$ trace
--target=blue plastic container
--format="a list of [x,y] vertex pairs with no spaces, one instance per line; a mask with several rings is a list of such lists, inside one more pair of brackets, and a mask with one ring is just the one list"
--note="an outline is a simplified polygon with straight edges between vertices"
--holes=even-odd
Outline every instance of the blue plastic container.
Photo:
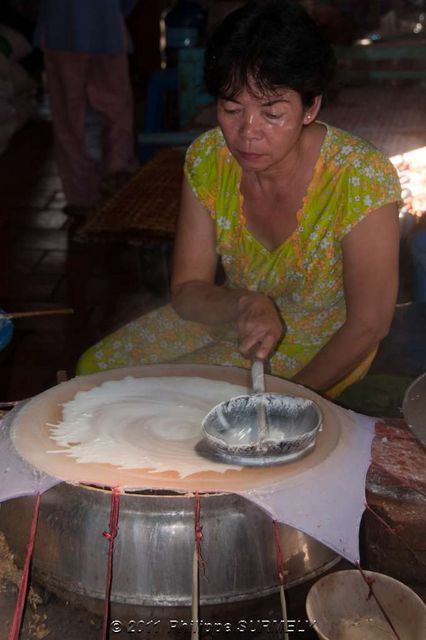
[[426,302],[426,230],[422,230],[413,236],[410,242],[411,249],[414,259],[415,272],[414,283],[414,300],[417,302]]
[[199,47],[202,43],[207,21],[207,12],[203,7],[193,0],[177,0],[171,8],[165,14],[164,19],[166,35],[166,48],[165,50],[167,67],[176,67],[178,62],[178,49]]
[[3,312],[0,308],[0,351],[4,349],[11,341],[14,329],[14,325],[10,319],[6,319],[5,317],[1,315]]

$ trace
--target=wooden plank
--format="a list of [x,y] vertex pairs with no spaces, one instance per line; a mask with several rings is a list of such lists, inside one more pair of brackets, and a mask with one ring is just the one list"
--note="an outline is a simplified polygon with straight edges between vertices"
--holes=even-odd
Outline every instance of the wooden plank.
[[400,46],[392,47],[381,45],[371,45],[365,46],[359,45],[355,45],[350,47],[335,47],[334,49],[338,60],[412,60],[417,59],[422,60],[426,60],[426,46]]
[[426,78],[426,69],[410,70],[390,70],[364,69],[357,69],[345,68],[339,70],[338,76],[342,80],[346,78],[351,79],[408,79],[422,79]]

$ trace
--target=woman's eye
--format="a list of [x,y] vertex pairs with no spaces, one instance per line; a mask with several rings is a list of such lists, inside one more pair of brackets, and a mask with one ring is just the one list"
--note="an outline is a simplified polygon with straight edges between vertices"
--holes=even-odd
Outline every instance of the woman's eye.
[[231,115],[236,114],[240,111],[239,110],[234,108],[224,108],[224,112]]
[[265,115],[268,119],[273,120],[277,120],[282,117],[282,114],[269,113],[265,113]]

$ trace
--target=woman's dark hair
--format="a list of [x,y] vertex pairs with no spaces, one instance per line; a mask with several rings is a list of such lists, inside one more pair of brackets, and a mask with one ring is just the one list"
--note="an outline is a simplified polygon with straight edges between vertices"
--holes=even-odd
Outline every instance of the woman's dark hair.
[[317,25],[299,3],[294,0],[250,0],[244,6],[229,14],[210,36],[206,49],[204,70],[206,90],[215,97],[233,98],[245,87],[256,95],[272,92],[284,87],[293,89],[299,93],[305,106],[309,106],[315,96],[323,94],[332,80],[336,63],[332,47],[322,36]]

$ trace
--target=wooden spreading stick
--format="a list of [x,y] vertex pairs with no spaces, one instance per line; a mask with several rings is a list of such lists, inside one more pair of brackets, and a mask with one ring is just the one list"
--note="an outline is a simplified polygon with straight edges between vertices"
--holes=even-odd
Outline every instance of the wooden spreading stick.
[[56,309],[33,311],[14,312],[8,313],[0,313],[0,318],[12,319],[19,318],[37,316],[44,316],[66,314],[73,314],[75,309],[67,308],[62,309]]

